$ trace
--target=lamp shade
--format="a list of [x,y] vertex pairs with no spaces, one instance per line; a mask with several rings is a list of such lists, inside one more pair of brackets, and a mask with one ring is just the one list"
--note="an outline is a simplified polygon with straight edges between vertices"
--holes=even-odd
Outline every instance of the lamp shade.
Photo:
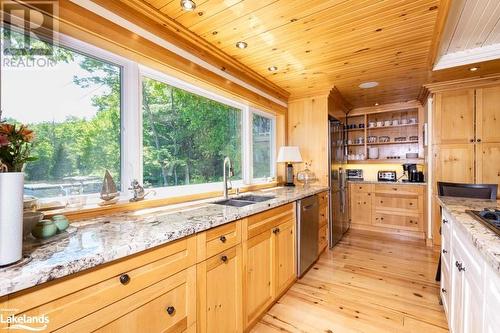
[[295,146],[282,146],[279,151],[277,159],[277,162],[286,163],[302,162],[302,158],[300,152],[299,147]]

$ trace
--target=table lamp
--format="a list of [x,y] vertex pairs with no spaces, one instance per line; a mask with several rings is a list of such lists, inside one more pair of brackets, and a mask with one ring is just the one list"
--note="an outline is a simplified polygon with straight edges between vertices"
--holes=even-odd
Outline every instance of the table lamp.
[[277,159],[277,163],[286,163],[286,179],[285,186],[295,186],[294,181],[294,176],[293,167],[292,163],[298,163],[302,162],[302,158],[300,152],[299,147],[295,146],[282,146],[279,151]]

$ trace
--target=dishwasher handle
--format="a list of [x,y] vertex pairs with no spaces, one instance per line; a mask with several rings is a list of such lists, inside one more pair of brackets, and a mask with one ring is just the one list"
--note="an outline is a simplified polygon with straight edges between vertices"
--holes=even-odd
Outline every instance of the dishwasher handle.
[[315,207],[317,203],[315,201],[314,203],[306,206],[303,206],[302,209],[304,211],[306,211]]

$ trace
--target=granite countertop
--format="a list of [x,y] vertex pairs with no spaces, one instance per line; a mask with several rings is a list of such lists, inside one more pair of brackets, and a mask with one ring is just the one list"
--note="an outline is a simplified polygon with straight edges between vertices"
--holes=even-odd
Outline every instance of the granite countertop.
[[441,206],[449,212],[458,226],[464,230],[469,237],[472,243],[478,250],[489,264],[498,272],[500,272],[500,237],[478,221],[472,216],[465,212],[467,210],[482,210],[485,208],[495,208],[500,207],[500,201],[451,197],[439,197],[438,199]]
[[73,222],[66,237],[42,245],[34,239],[25,241],[23,248],[25,258],[21,262],[8,267],[0,268],[0,296],[12,293],[72,274],[140,252],[242,218],[328,190],[328,187],[313,186],[306,188],[298,186],[293,188],[281,187],[253,192],[257,195],[271,195],[276,197],[267,201],[246,206],[241,208],[212,204],[211,202],[222,199],[220,198],[195,202],[174,207],[170,206],[115,214],[92,219]]
[[348,180],[348,182],[353,183],[375,184],[394,185],[406,185],[423,186],[427,186],[427,182],[405,182],[401,181],[393,182],[387,181],[367,180]]

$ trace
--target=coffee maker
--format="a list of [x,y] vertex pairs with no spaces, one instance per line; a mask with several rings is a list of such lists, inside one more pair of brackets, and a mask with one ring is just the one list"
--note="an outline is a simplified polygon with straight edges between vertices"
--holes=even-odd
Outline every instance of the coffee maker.
[[403,182],[424,182],[424,176],[422,171],[418,171],[417,166],[417,164],[410,163],[406,163],[402,165],[404,173],[407,179],[403,179]]

